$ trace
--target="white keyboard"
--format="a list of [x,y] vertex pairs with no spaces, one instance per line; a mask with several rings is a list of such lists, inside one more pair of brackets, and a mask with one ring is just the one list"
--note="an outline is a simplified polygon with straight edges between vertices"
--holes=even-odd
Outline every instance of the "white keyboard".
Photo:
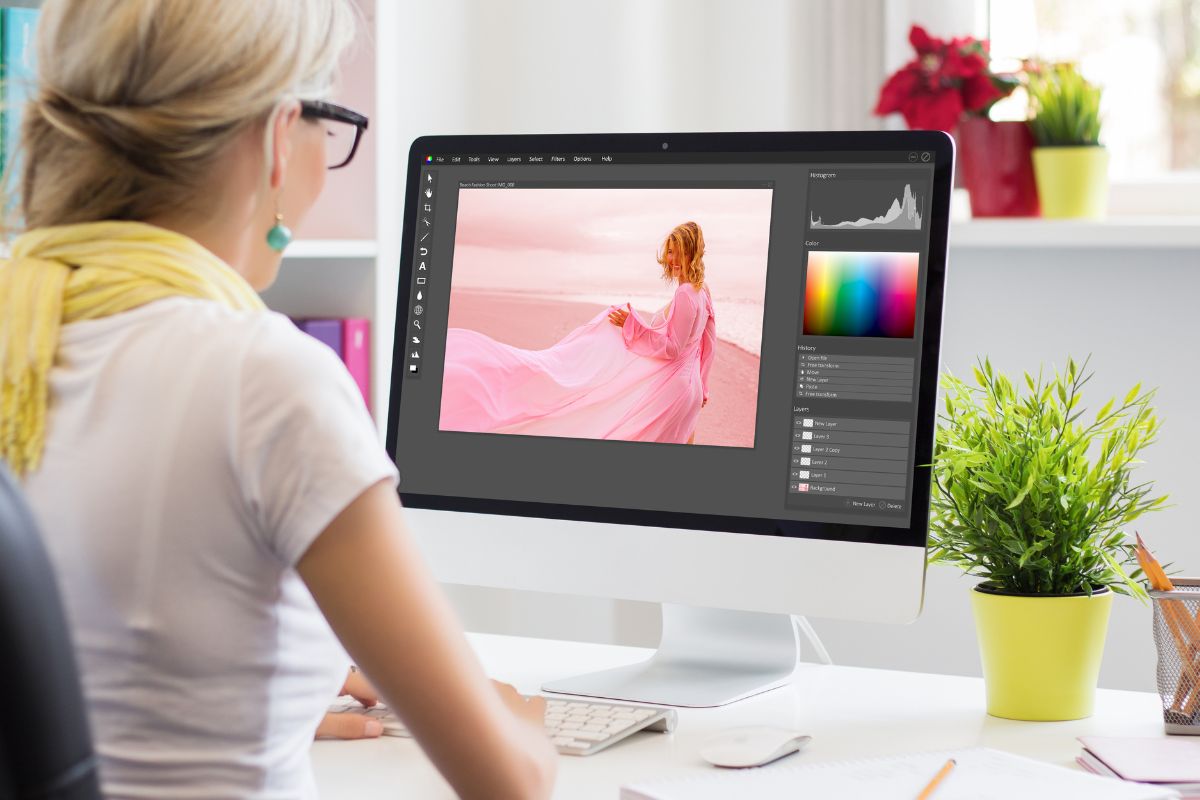
[[[677,719],[676,711],[669,708],[567,699],[546,698],[545,728],[547,735],[561,754],[585,756],[595,753],[639,731],[669,732],[674,730]],[[379,719],[384,725],[384,735],[407,737],[412,736],[401,721],[382,703],[368,709],[349,698],[342,698],[328,709],[330,713],[356,713]]]

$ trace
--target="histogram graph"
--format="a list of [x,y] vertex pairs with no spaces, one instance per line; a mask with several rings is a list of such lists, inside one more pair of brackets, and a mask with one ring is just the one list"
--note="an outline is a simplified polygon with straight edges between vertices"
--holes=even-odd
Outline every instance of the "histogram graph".
[[810,230],[898,230],[917,231],[922,229],[925,199],[925,183],[908,179],[885,180],[873,179],[832,179],[810,181],[809,226]]

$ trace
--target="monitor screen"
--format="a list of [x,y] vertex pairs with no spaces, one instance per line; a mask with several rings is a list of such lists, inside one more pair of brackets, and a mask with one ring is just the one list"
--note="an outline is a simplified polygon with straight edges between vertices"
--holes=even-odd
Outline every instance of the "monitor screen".
[[924,546],[942,289],[951,155],[945,136],[906,132],[869,134],[758,134],[562,137],[440,137],[417,140],[411,154],[387,442],[400,472],[402,500],[419,507]]

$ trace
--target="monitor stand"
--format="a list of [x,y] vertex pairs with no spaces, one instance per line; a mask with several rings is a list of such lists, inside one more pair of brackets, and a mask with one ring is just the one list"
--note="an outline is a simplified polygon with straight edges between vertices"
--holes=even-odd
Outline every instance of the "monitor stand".
[[799,641],[790,615],[702,608],[662,604],[662,634],[658,651],[648,660],[635,664],[548,682],[541,688],[549,692],[671,706],[706,707],[720,706],[788,684],[799,660]]

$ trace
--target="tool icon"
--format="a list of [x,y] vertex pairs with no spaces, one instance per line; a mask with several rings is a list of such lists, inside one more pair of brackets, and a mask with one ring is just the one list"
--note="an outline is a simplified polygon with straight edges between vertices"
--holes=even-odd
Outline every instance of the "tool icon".
[[424,310],[422,305],[417,304],[414,308],[414,315],[418,316],[422,315]]
[[429,173],[427,173],[427,182],[432,183],[432,175]]
[[421,262],[418,268],[418,270],[426,270],[427,268],[425,262]]
[[428,248],[426,247],[421,247],[419,250],[420,255],[423,257],[428,255]]
[[423,299],[423,295],[422,292],[418,291],[416,298],[417,301],[421,301]]
[[423,217],[422,220],[424,224],[428,227],[432,225],[431,224],[427,217]]
[[420,320],[414,320],[413,325],[414,323],[414,327],[418,330],[421,330],[421,325]]
[[420,337],[414,336],[412,338],[412,343],[415,344],[420,344],[421,342]]
[[411,355],[412,360],[413,359],[419,359],[420,355],[419,351],[414,350]]
[[417,279],[417,284],[422,285],[426,283],[426,278],[423,276],[419,276]]
[[428,198],[432,198],[433,194],[433,192],[431,188],[427,188],[425,191],[425,196]]

